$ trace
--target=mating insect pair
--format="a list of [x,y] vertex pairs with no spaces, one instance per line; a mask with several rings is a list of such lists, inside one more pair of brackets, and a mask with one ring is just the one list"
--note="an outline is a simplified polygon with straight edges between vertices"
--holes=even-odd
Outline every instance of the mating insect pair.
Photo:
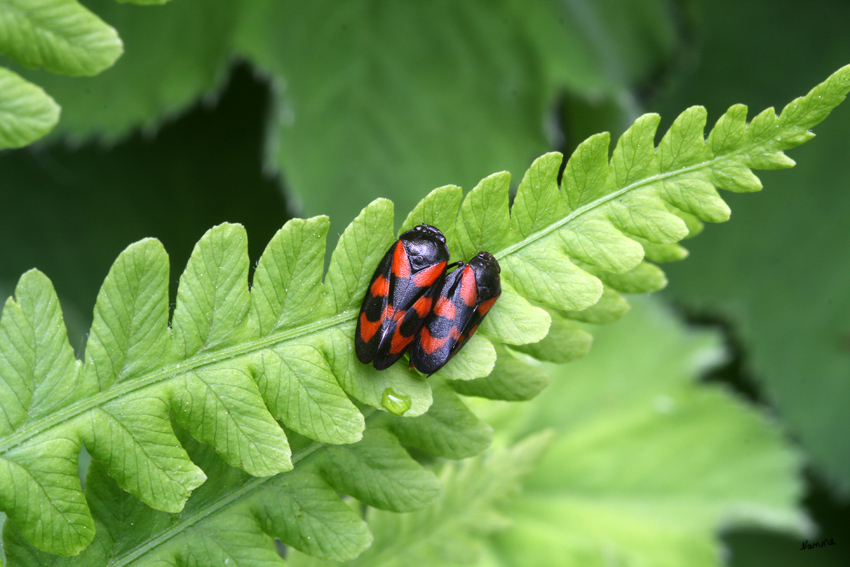
[[[468,341],[501,293],[499,264],[489,252],[481,252],[467,263],[448,264],[449,256],[444,235],[435,227],[423,224],[403,233],[382,259],[372,279],[362,305],[355,335],[355,349],[358,359],[365,364],[372,362],[376,369],[383,370],[395,363],[405,352],[410,351],[411,366],[425,374],[432,374],[445,365]],[[447,275],[447,268],[458,267]]]

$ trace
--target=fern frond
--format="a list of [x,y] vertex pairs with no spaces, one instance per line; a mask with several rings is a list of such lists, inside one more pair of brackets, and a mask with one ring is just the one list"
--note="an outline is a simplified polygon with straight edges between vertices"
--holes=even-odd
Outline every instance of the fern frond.
[[[433,449],[437,455],[453,452],[457,441],[420,444],[403,426],[395,427],[393,421],[412,421],[387,414],[380,417],[373,411],[363,438],[357,443],[332,447],[294,435],[292,461],[299,466],[292,472],[258,479],[224,463],[208,445],[202,445],[185,435],[182,439],[191,458],[211,480],[196,490],[178,515],[155,511],[121,489],[100,464],[94,461],[86,480],[86,496],[91,506],[98,537],[79,556],[57,557],[34,548],[15,527],[7,524],[3,532],[8,565],[37,567],[47,564],[58,566],[103,565],[118,567],[133,565],[185,565],[187,561],[203,565],[225,564],[246,565],[283,564],[267,534],[272,534],[287,545],[328,561],[342,561],[354,558],[371,544],[372,536],[358,513],[339,498],[338,493],[351,494],[373,508],[394,512],[409,512],[433,503],[440,493],[440,480],[410,457],[399,443]],[[485,438],[473,448],[480,453],[489,443],[489,429],[476,421],[474,426],[466,428],[467,435]],[[475,421],[466,407],[461,409],[460,421]],[[399,430],[395,436],[388,429]]]
[[[429,384],[401,367],[374,376],[355,360],[350,344],[352,328],[339,324],[368,280],[369,260],[358,257],[356,249],[373,256],[376,248],[371,213],[390,205],[385,200],[365,213],[342,238],[324,285],[320,283],[327,218],[290,221],[273,239],[258,265],[253,292],[249,295],[247,241],[243,228],[226,224],[210,230],[195,248],[180,282],[172,326],[168,326],[168,262],[160,243],[147,239],[129,247],[114,263],[98,297],[84,365],[75,360],[67,339],[57,299],[47,278],[35,270],[24,275],[16,288],[16,298],[7,301],[0,324],[0,385],[3,389],[2,456],[5,468],[0,479],[0,500],[10,519],[37,547],[61,554],[76,553],[92,539],[94,526],[78,484],[76,458],[82,444],[120,486],[156,510],[179,512],[191,491],[203,482],[206,475],[193,463],[173,433],[169,414],[195,438],[210,445],[226,462],[256,476],[268,476],[293,468],[287,437],[276,419],[292,430],[321,443],[349,444],[361,440],[366,420],[343,389],[363,403],[413,416],[423,414],[433,401]],[[455,440],[478,423],[465,409],[449,413],[454,431],[425,436],[429,450],[452,456],[468,456],[490,443],[487,432],[459,448]],[[372,478],[346,479],[336,489],[367,501]],[[408,445],[422,444],[401,425],[396,432]],[[463,404],[448,390],[442,394],[449,405]],[[384,217],[386,239],[392,240],[391,217]],[[387,392],[407,405],[399,408],[389,402]],[[387,466],[389,476],[403,474],[402,468]],[[439,427],[438,412],[426,419]]]
[[[704,140],[705,111],[696,107],[682,113],[655,149],[656,115],[643,116],[624,134],[609,161],[607,134],[583,142],[567,164],[562,188],[556,182],[561,155],[548,153],[535,162],[521,183],[512,209],[508,205],[509,176],[504,172],[486,178],[462,200],[459,187],[434,190],[410,213],[402,228],[422,222],[438,225],[447,236],[454,258],[467,258],[484,248],[502,261],[503,296],[469,344],[436,377],[435,389],[401,364],[379,373],[358,362],[353,354],[352,328],[366,287],[378,261],[395,238],[392,203],[381,198],[366,207],[342,235],[322,279],[328,219],[291,220],[273,238],[259,262],[251,291],[248,287],[248,259],[244,229],[231,224],[212,228],[199,242],[179,283],[176,310],[168,326],[168,260],[160,243],[146,239],[125,250],[114,263],[98,297],[84,364],[74,360],[54,290],[45,276],[33,270],[22,277],[0,320],[0,460],[0,506],[8,515],[7,527],[38,547],[56,554],[75,554],[92,540],[94,523],[78,483],[76,457],[83,442],[99,468],[144,504],[162,512],[179,513],[190,492],[209,474],[195,464],[173,432],[169,415],[196,439],[211,446],[226,463],[273,484],[303,474],[292,465],[308,456],[289,447],[291,439],[278,424],[313,441],[317,474],[335,490],[396,510],[399,502],[375,491],[405,478],[406,466],[391,459],[381,476],[365,473],[348,477],[320,464],[331,458],[355,458],[344,449],[362,441],[367,416],[377,415],[393,433],[374,433],[397,450],[397,441],[450,457],[467,456],[482,449],[489,438],[449,388],[470,395],[510,399],[530,398],[546,384],[546,376],[511,353],[513,348],[541,358],[572,358],[585,353],[590,339],[568,320],[602,322],[614,319],[628,309],[621,293],[648,292],[665,285],[663,273],[643,258],[680,258],[676,242],[694,231],[699,221],[724,221],[729,211],[713,187],[747,191],[761,187],[750,168],[790,166],[782,151],[809,140],[809,128],[824,118],[850,91],[850,67],[844,67],[808,95],[791,103],[778,118],[768,109],[747,125],[743,107],[733,106]],[[261,526],[261,530],[302,542],[296,525]],[[434,395],[440,409],[427,416]],[[248,502],[235,495],[234,507]],[[410,500],[424,506],[428,497]]]

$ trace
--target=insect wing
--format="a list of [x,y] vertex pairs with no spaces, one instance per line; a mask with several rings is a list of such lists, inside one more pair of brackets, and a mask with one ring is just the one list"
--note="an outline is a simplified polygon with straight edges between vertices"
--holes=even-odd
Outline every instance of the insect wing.
[[459,322],[469,317],[469,309],[459,299],[462,274],[470,268],[463,265],[446,277],[442,287],[437,294],[431,313],[427,316],[411,347],[411,366],[428,375],[440,369],[451,357],[453,348],[461,336]]
[[396,318],[387,328],[391,332],[380,345],[374,361],[374,367],[379,370],[387,368],[400,359],[409,348],[432,306],[434,291],[439,287],[435,285],[430,287],[420,296],[416,300],[410,308],[401,312],[396,312]]
[[389,272],[396,244],[385,255],[379,264],[367,290],[359,314],[355,335],[355,351],[358,358],[362,363],[369,363],[374,359],[383,334],[382,329],[385,325],[385,319],[389,302],[389,293],[390,289]]
[[411,365],[426,374],[432,374],[444,366],[466,343],[473,336],[481,322],[498,298],[501,292],[498,261],[488,253],[484,252],[472,259],[469,264],[462,266],[447,276],[434,302],[432,310],[415,338],[411,347]]

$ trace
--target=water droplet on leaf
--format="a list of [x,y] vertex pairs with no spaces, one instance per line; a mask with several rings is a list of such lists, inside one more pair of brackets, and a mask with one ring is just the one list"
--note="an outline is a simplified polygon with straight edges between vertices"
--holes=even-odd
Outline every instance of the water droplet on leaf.
[[395,415],[402,416],[411,406],[411,400],[409,396],[396,394],[392,388],[386,388],[383,393],[382,400],[382,406]]

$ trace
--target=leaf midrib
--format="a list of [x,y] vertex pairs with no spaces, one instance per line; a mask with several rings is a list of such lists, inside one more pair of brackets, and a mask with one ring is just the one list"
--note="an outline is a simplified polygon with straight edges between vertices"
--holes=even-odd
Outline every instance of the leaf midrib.
[[[310,323],[246,342],[239,345],[195,356],[181,362],[168,364],[156,371],[135,378],[68,406],[48,416],[29,423],[18,431],[0,440],[0,453],[4,453],[38,435],[63,423],[68,422],[99,406],[126,395],[146,388],[183,373],[192,371],[205,366],[236,358],[298,338],[313,334],[355,320],[358,312],[350,309],[326,319]],[[494,254],[498,260],[515,253],[539,241],[582,215],[600,207],[625,194],[660,181],[709,167],[734,158],[759,147],[775,143],[791,126],[786,126],[772,138],[760,143],[753,143],[726,154],[688,166],[642,179],[575,209],[563,218]]]
[[[278,475],[267,477],[255,477],[238,488],[219,497],[197,510],[192,514],[182,518],[163,533],[113,558],[114,560],[107,564],[112,567],[122,567],[141,557],[167,542],[207,518],[263,486],[266,482],[276,479]],[[292,466],[310,457],[327,444],[315,441],[306,448],[292,455]],[[377,410],[373,410],[366,418],[367,419]]]

